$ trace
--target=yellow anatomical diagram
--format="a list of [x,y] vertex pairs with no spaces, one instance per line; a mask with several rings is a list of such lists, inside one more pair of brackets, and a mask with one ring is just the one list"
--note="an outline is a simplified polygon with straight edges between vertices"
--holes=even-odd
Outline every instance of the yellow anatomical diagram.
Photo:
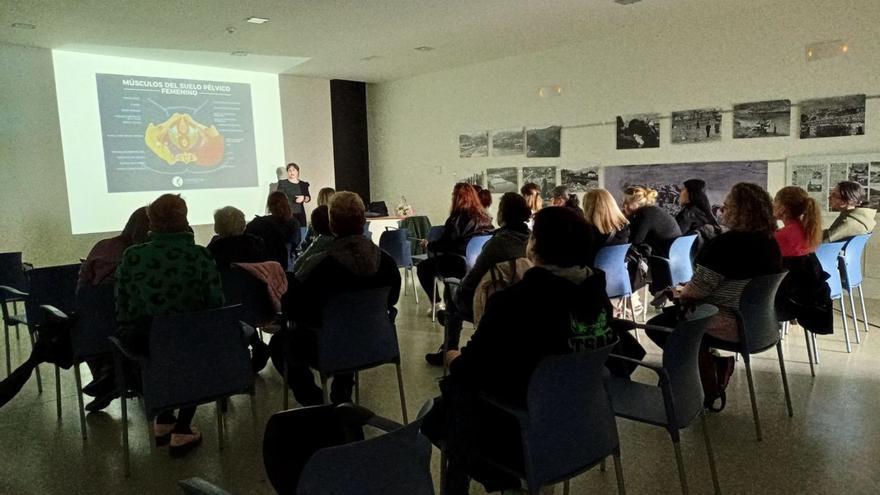
[[194,164],[207,167],[216,165],[222,160],[224,153],[224,138],[212,124],[209,128],[193,119],[189,114],[174,113],[171,117],[164,122],[159,124],[149,123],[145,133],[145,143],[155,154],[169,165],[173,165],[177,163]]

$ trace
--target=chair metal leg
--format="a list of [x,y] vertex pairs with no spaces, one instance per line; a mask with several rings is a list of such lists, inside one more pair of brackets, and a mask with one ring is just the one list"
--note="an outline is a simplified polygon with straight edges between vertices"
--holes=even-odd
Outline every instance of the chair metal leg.
[[[38,394],[42,394],[43,390],[41,373],[40,370],[39,365],[34,367],[37,384]],[[28,332],[31,340],[32,348],[35,344],[35,341],[33,333]]]
[[783,322],[783,335],[787,336],[789,332],[790,322],[786,321],[787,322]]
[[129,448],[128,425],[127,403],[127,399],[124,393],[121,396],[122,431],[123,455],[124,471],[124,475],[126,478],[130,477],[130,455]]
[[[626,313],[626,308],[627,306],[626,301],[629,300],[629,307],[631,311],[632,319],[633,323],[637,323],[636,318],[633,297],[631,294],[630,297],[623,299],[623,315],[625,319]],[[637,328],[634,331],[637,342],[641,342],[639,332]]]
[[408,270],[404,267],[403,272],[403,294],[405,297],[408,293],[408,291],[407,280]]
[[744,355],[743,360],[745,364],[749,389],[751,403],[756,432],[757,441],[762,441],[762,433],[757,405],[753,379],[750,362],[750,360]]
[[708,426],[705,417],[705,410],[700,411],[701,424],[710,467],[715,494],[720,495],[721,492],[714,455],[708,431]]
[[606,470],[606,458],[603,458],[600,464],[600,472],[605,472]]
[[847,317],[845,304],[843,296],[840,297],[841,313],[841,317],[843,325],[845,341],[846,349],[847,353],[851,353],[851,347],[849,335],[848,324],[848,317]]
[[359,386],[360,382],[359,377],[359,373],[355,371],[354,376],[354,404],[359,405],[360,401],[360,397]]
[[859,295],[863,316],[864,331],[868,334],[869,328],[868,318],[867,316],[864,295],[861,283],[858,287]]
[[858,321],[856,314],[856,308],[854,296],[851,289],[847,291],[850,302],[850,305],[852,309],[852,314],[856,344],[861,344]]
[[563,484],[563,494],[565,495],[569,495],[570,491],[570,482],[569,480],[565,480]]
[[438,291],[439,291],[437,278],[435,276],[433,284],[432,307],[432,323],[436,321],[436,310]]
[[689,493],[686,475],[679,441],[674,441],[673,443],[677,465],[681,485],[682,493],[683,495],[687,495]]
[[61,420],[62,416],[61,384],[60,369],[57,365],[54,366],[55,378],[56,402],[57,419]]
[[642,306],[642,323],[647,323],[647,318],[649,302],[649,294],[648,287],[646,284],[644,287]]
[[776,346],[778,355],[781,373],[787,408],[789,417],[793,417],[793,411],[790,394],[789,386],[787,378],[787,374],[785,368],[782,346],[781,342],[778,342]]
[[819,364],[819,352],[817,342],[817,337],[815,333],[810,332],[810,338],[812,342],[813,358],[814,363],[817,365]]
[[330,404],[330,397],[328,383],[328,376],[320,372],[321,385],[323,397],[323,404]]
[[403,423],[408,425],[408,417],[405,396],[401,367],[400,363],[395,363],[401,403]]
[[84,404],[82,388],[82,383],[80,367],[80,363],[75,363],[73,366],[75,381],[80,422],[81,432],[83,440],[87,440],[87,432],[85,418]]
[[622,465],[619,453],[613,456],[614,461],[618,492],[618,495],[625,495],[626,493]]
[[410,275],[409,276],[412,286],[415,297],[415,301],[418,306],[419,303],[419,297],[418,288],[416,284],[416,278],[414,273],[412,267],[410,267],[406,269],[408,270]]
[[5,344],[6,364],[7,372],[7,376],[11,375],[11,353],[9,333],[9,326],[4,320]]
[[218,450],[222,451],[224,447],[224,436],[223,413],[223,409],[222,400],[215,401],[215,408],[217,424],[218,440]]
[[289,384],[288,377],[289,379],[288,365],[287,361],[285,360],[283,367],[283,410],[289,410]]
[[811,377],[815,378],[815,373],[813,359],[813,349],[812,351],[810,332],[804,328],[805,343],[807,352],[808,360],[810,367]]

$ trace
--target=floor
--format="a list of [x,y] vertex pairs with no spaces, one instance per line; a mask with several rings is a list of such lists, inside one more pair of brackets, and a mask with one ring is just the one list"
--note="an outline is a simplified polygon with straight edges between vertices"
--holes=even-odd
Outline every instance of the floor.
[[[880,327],[872,327],[850,354],[845,353],[842,332],[819,338],[820,359],[815,380],[810,378],[802,330],[795,326],[783,345],[794,407],[794,418],[786,415],[778,363],[774,351],[753,359],[764,441],[755,440],[745,372],[740,362],[731,382],[727,409],[709,417],[708,424],[714,444],[722,489],[727,493],[836,493],[859,494],[880,493],[880,413]],[[102,412],[87,416],[89,438],[84,441],[80,435],[72,371],[61,371],[63,419],[57,420],[54,376],[49,366],[43,366],[44,393],[38,395],[34,379],[0,413],[0,494],[176,493],[175,481],[194,476],[204,477],[235,494],[274,493],[263,472],[261,448],[262,429],[268,416],[281,408],[281,379],[269,365],[257,378],[257,409],[254,417],[247,397],[237,397],[231,401],[225,449],[218,451],[213,405],[200,407],[195,421],[205,434],[204,445],[183,459],[170,459],[165,451],[150,452],[147,427],[136,401],[131,401],[132,478],[124,479],[122,468],[119,400]],[[671,442],[663,429],[620,420],[619,425],[627,493],[675,493],[680,491]],[[424,300],[418,307],[410,294],[401,300],[398,328],[410,418],[414,416],[424,401],[436,395],[440,370],[426,365],[422,356],[439,345],[440,328],[431,323]],[[400,420],[400,413],[394,369],[388,365],[362,374],[362,404],[383,415]],[[712,487],[701,434],[696,428],[683,432],[682,446],[692,493],[711,493]],[[608,472],[590,471],[574,479],[571,493],[616,493],[615,477],[610,463]],[[13,363],[19,363],[30,348],[23,333],[19,341],[12,337]],[[880,305],[869,299],[869,319],[880,324]],[[436,482],[439,456],[436,450],[432,466]],[[484,493],[476,483],[471,493]]]

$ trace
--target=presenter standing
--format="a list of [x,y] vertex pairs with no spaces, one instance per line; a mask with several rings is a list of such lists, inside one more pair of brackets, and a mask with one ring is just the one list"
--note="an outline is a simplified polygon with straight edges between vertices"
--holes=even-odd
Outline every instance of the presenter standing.
[[302,227],[307,226],[304,204],[311,201],[308,183],[299,179],[300,171],[300,167],[295,163],[291,162],[286,166],[287,174],[287,180],[279,180],[277,190],[284,193],[290,203],[293,216]]

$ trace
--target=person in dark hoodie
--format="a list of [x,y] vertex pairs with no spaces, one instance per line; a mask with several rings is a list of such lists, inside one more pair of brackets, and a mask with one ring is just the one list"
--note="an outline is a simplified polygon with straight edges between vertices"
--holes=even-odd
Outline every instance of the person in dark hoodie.
[[697,251],[704,242],[710,240],[722,232],[717,220],[712,212],[710,203],[705,191],[706,187],[705,181],[698,179],[689,179],[683,183],[683,187],[679,196],[679,202],[681,209],[675,218],[683,235],[697,234]]
[[265,247],[265,253],[269,261],[277,261],[287,272],[289,261],[289,249],[298,245],[301,239],[300,225],[294,217],[287,197],[280,190],[270,194],[267,201],[267,207],[270,215],[258,216],[249,222],[245,228],[245,233],[253,235],[262,239]]
[[[323,308],[330,298],[340,293],[384,287],[390,288],[387,303],[388,316],[393,322],[397,312],[395,306],[399,297],[401,279],[395,260],[362,235],[365,221],[365,205],[356,193],[343,191],[333,195],[329,207],[330,231],[336,236],[327,249],[321,261],[301,280],[290,276],[290,287],[282,302],[285,315],[296,324],[291,334],[290,354],[285,355],[282,333],[274,335],[269,345],[273,362],[280,372],[283,368],[283,359],[289,359],[288,375],[295,398],[302,405],[322,404],[322,391],[316,384],[307,364],[314,361],[316,337],[320,331]],[[353,373],[335,375],[332,383],[330,398],[333,403],[350,402],[354,381]]]
[[[605,274],[587,267],[596,245],[595,233],[582,218],[568,208],[545,208],[536,215],[527,251],[535,266],[526,272],[522,281],[492,295],[477,330],[466,347],[446,353],[451,373],[441,385],[443,391],[442,408],[456,427],[445,430],[449,463],[447,494],[468,494],[469,477],[481,482],[488,492],[518,488],[519,480],[471,458],[469,453],[475,451],[497,453],[505,458],[520,452],[518,425],[496,410],[482,407],[477,397],[486,396],[524,408],[530,378],[540,361],[547,356],[581,351],[610,344],[623,335],[612,328],[612,306],[605,292]],[[426,430],[438,424],[429,422]]]
[[[449,298],[446,310],[440,313],[440,319],[444,321],[445,331],[447,338],[447,349],[458,349],[463,321],[473,321],[473,302],[476,289],[485,274],[496,264],[526,256],[526,246],[529,236],[528,222],[532,213],[522,195],[510,192],[503,195],[499,202],[498,217],[500,228],[494,231],[492,238],[485,244],[473,267],[463,278],[457,291],[453,290],[453,296]],[[429,364],[440,367],[443,363],[442,351],[428,354],[424,357]]]

